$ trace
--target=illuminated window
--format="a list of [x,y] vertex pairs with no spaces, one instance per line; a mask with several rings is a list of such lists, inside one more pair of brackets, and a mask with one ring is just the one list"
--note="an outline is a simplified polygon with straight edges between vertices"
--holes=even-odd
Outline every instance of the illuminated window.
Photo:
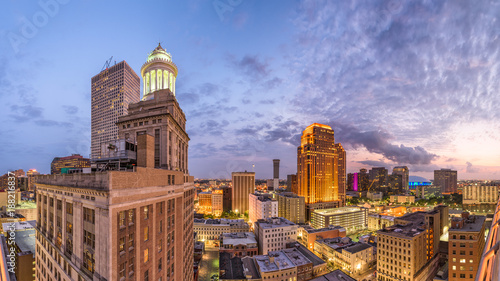
[[147,225],[144,229],[144,241],[147,241],[149,238],[149,228]]
[[149,258],[149,250],[147,247],[144,251],[144,263],[148,262]]

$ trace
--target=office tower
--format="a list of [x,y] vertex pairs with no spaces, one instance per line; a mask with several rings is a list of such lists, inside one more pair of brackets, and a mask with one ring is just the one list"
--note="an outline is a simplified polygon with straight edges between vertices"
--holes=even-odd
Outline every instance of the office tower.
[[143,133],[138,140],[138,166],[132,171],[110,171],[97,173],[39,176],[36,195],[38,212],[37,227],[37,276],[44,280],[118,280],[122,279],[143,280],[193,280],[193,218],[194,178],[182,172],[154,169],[154,137]]
[[286,219],[279,217],[271,218],[265,220],[259,220],[254,223],[254,232],[257,238],[258,242],[259,250],[259,254],[266,254],[270,251],[275,251],[285,249],[287,243],[296,241],[297,235],[297,230],[298,226],[294,223]]
[[388,176],[388,186],[387,193],[390,195],[399,195],[404,193],[403,190],[403,184],[402,179],[403,181],[402,175],[398,174],[393,174]]
[[232,205],[232,188],[228,186],[221,186],[220,189],[222,190],[223,194],[223,212],[227,212],[231,211]]
[[298,189],[297,176],[296,174],[290,174],[292,175],[287,175],[287,192],[292,192],[296,194],[298,193]]
[[347,184],[346,189],[349,191],[358,191],[358,173],[348,173],[347,176]]
[[296,224],[305,223],[305,198],[297,195],[291,192],[284,192],[277,194],[278,198],[278,216],[286,219]]
[[260,219],[265,219],[279,216],[278,215],[278,201],[272,198],[272,194],[264,193],[260,194],[256,192],[253,194],[249,194],[249,222],[253,223]]
[[402,186],[402,192],[406,192],[405,193],[409,191],[409,170],[407,166],[397,166],[393,168],[393,170],[392,174],[395,175],[400,175],[402,179],[401,178]]
[[429,212],[414,212],[394,219],[394,225],[388,227],[377,231],[377,277],[381,280],[405,280],[409,281],[426,280],[432,280],[437,271],[439,259],[438,253],[439,243],[440,214],[438,210],[434,210]]
[[467,212],[464,212],[460,218],[453,218],[451,221],[451,227],[449,230],[449,240],[448,244],[449,248],[448,254],[449,268],[449,272],[448,277],[450,281],[464,280],[469,281],[475,280],[482,253],[485,246],[485,216],[477,216],[471,215]]
[[[16,189],[20,188],[19,187],[19,182],[25,180],[20,180],[20,178],[24,178],[25,177],[25,173],[24,170],[20,169],[13,171],[10,172],[10,176],[8,172],[0,177],[0,190],[8,189],[9,187],[9,182],[14,182],[15,188]],[[12,181],[12,176],[14,176],[17,180]]]
[[277,190],[279,187],[279,169],[280,159],[273,159],[273,190]]
[[232,210],[237,213],[243,213],[249,210],[249,194],[254,193],[255,189],[255,172],[248,172],[232,172]]
[[358,174],[358,187],[359,191],[368,191],[369,185],[369,175],[366,168],[362,168]]
[[70,170],[74,169],[76,170],[80,170],[84,168],[90,168],[90,159],[84,157],[78,154],[72,154],[71,156],[61,157],[55,157],[51,163],[51,174],[55,174],[66,173]]
[[121,116],[117,121],[119,138],[135,142],[138,135],[145,132],[154,136],[154,164],[155,168],[180,171],[188,174],[188,144],[189,138],[186,132],[186,119],[185,115],[180,107],[175,95],[175,77],[177,74],[177,68],[171,60],[171,55],[159,45],[149,55],[146,62],[141,69],[141,74],[144,80],[144,95],[142,101],[130,104],[128,110],[128,115]]
[[118,135],[118,127],[115,125],[119,117],[127,114],[129,104],[138,102],[140,98],[140,78],[126,62],[123,61],[102,71],[91,79],[91,158],[96,159],[100,157],[101,151],[101,145],[117,139]]
[[330,126],[314,123],[306,128],[303,132],[301,139],[301,144],[297,150],[297,167],[298,195],[304,197],[307,209],[306,219],[310,219],[310,213],[315,209],[338,207],[343,206],[345,198],[345,152],[341,145],[335,143],[334,132]]
[[435,170],[434,173],[434,180],[433,184],[440,187],[442,195],[443,194],[449,194],[456,193],[457,191],[457,171],[454,171],[450,169],[443,169],[439,170]]
[[388,180],[388,172],[386,168],[382,167],[374,167],[376,168],[372,168],[369,172],[369,188],[367,188],[371,191],[382,191],[386,192]]

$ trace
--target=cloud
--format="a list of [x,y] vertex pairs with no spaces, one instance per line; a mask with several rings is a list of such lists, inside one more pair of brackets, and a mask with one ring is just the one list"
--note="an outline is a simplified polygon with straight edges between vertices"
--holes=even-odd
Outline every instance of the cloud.
[[281,85],[283,82],[283,80],[281,78],[275,77],[272,79],[268,80],[262,84],[268,90],[274,89]]
[[479,169],[475,167],[472,166],[474,165],[470,162],[466,162],[466,173],[475,173],[479,172]]
[[17,122],[24,122],[41,117],[43,112],[43,108],[30,105],[18,106],[20,105],[13,105],[10,107],[12,114],[9,115]]
[[275,104],[275,100],[271,99],[267,99],[259,101],[260,104]]
[[67,122],[60,122],[52,120],[41,119],[35,121],[35,124],[44,127],[55,127],[59,126],[60,127],[71,128],[74,126],[73,123]]
[[410,164],[425,165],[429,164],[439,156],[436,155],[427,151],[422,147],[418,146],[414,147],[409,147],[402,144],[398,145],[391,144],[388,140],[393,137],[388,132],[381,130],[362,131],[352,126],[337,124],[336,136],[341,136],[337,138],[346,146],[349,146],[355,149],[359,147],[364,147],[370,152],[380,154],[385,157],[385,158],[398,164]]
[[363,160],[361,161],[357,161],[357,162],[362,164],[365,165],[372,167],[384,167],[389,168],[390,166],[391,165],[383,161],[371,160]]
[[227,59],[229,63],[233,68],[254,80],[262,79],[270,74],[269,64],[267,62],[263,62],[257,55],[245,55],[242,59],[237,59],[233,56],[229,55]]
[[66,106],[63,106],[64,111],[68,114],[72,115],[78,113],[79,108],[76,106],[70,106],[64,105]]

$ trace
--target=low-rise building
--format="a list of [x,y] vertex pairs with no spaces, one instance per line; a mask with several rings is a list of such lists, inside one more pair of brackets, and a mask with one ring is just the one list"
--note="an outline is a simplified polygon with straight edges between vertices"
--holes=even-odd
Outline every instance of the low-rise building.
[[224,252],[219,252],[219,280],[232,280],[230,281],[239,280],[262,280],[253,258],[247,256],[242,258],[236,256],[232,256],[230,253]]
[[344,227],[338,226],[331,226],[319,229],[316,229],[308,225],[300,226],[299,225],[297,237],[298,241],[305,245],[309,250],[314,251],[314,242],[321,239],[341,237],[346,237],[346,231]]
[[284,218],[279,217],[276,217],[265,220],[258,220],[254,225],[254,231],[256,235],[259,245],[259,254],[266,254],[270,251],[277,251],[286,248],[286,243],[292,242],[296,241],[297,237],[297,232],[298,226],[294,223]]
[[318,229],[327,227],[331,225],[340,226],[345,227],[347,234],[360,230],[367,228],[368,209],[357,207],[341,207],[339,208],[335,208],[315,210],[312,214],[311,219],[311,224],[313,227]]
[[210,245],[215,244],[215,245],[219,244],[219,240],[222,234],[225,233],[248,232],[250,228],[249,224],[242,219],[233,220],[231,219],[194,219],[194,231],[197,232],[197,239]]
[[382,215],[375,213],[370,213],[368,216],[368,230],[374,231],[378,230],[394,225],[394,221],[395,217],[394,216],[390,216]]
[[258,254],[258,244],[256,239],[254,233],[250,232],[239,232],[235,233],[226,233],[222,234],[221,242],[219,250],[221,252],[226,252],[238,257],[253,256]]
[[337,269],[333,271],[326,274],[310,280],[311,281],[355,281],[357,280],[353,278],[339,269]]
[[415,196],[407,195],[391,195],[390,198],[390,202],[393,203],[414,203],[415,201]]
[[373,201],[379,201],[383,199],[383,192],[372,192],[368,191],[367,194],[367,198]]

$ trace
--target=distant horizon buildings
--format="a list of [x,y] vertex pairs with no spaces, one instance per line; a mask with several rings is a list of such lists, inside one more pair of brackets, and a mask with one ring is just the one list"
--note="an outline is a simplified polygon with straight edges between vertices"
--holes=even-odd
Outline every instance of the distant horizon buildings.
[[64,157],[55,157],[51,163],[51,174],[57,174],[66,173],[69,171],[67,170],[76,169],[90,168],[90,159],[86,158],[85,158],[79,154],[72,154],[72,155]]
[[304,197],[307,210],[306,219],[310,220],[310,215],[314,209],[319,209],[335,207],[342,207],[345,203],[345,188],[346,154],[344,149],[340,143],[335,143],[334,132],[331,127],[323,124],[313,123],[304,130],[301,139],[301,143],[297,150],[297,171],[298,195]]
[[128,108],[129,104],[138,102],[140,99],[140,78],[128,64],[125,60],[103,70],[98,74],[91,78],[91,159],[99,158],[101,154],[101,144],[116,140],[118,136],[118,128],[116,124],[118,117],[128,114]]

